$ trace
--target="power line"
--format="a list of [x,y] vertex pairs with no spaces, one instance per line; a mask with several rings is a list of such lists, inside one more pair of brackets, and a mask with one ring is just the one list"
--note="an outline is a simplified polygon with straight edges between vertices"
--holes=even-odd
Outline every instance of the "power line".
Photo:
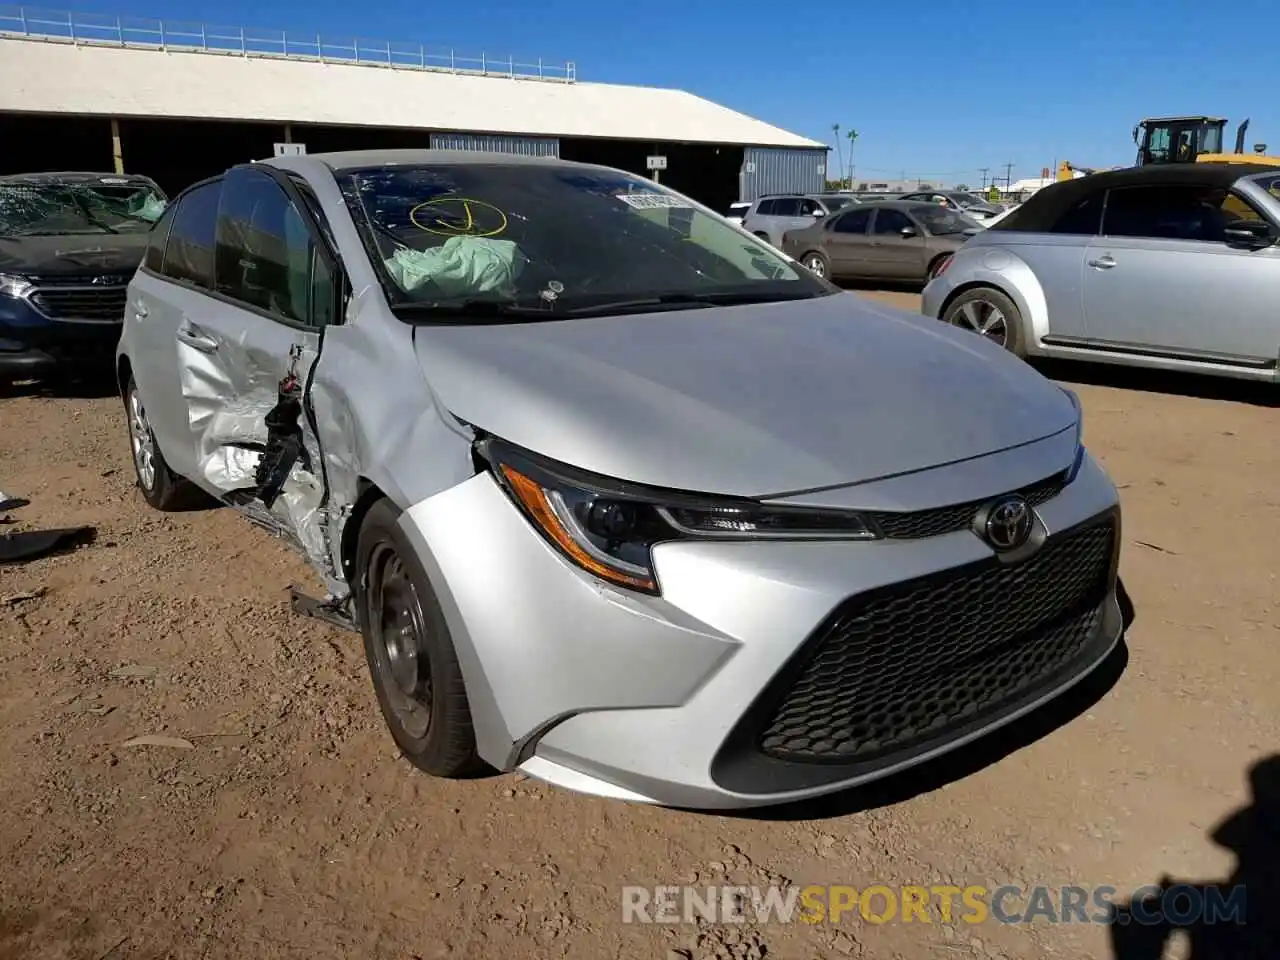
[[1013,166],[1013,162],[1006,162],[1004,165],[1006,169],[1005,182],[1006,190],[1008,190],[1011,184],[1011,171]]
[[979,170],[982,178],[981,183],[981,189],[985,191],[987,184],[987,179],[990,168],[984,167]]

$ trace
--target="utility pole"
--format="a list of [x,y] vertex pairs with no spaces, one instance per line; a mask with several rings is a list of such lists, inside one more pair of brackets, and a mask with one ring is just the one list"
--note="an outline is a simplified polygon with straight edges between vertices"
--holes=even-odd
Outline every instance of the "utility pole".
[[[838,176],[843,174],[843,160],[841,150],[842,150],[840,136],[840,124],[836,123],[832,125],[833,137],[837,154],[837,164]],[[830,179],[828,176],[826,179]]]
[[987,179],[990,168],[978,168],[982,178],[981,183],[981,189],[985,192],[987,185]]
[[1013,164],[1012,162],[1006,162],[1005,166],[1006,168],[1006,176],[1005,178],[1006,192],[1008,192],[1011,182],[1011,171]]

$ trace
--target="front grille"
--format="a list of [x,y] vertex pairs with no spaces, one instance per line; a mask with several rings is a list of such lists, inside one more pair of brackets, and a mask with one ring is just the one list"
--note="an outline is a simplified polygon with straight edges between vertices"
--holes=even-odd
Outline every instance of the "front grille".
[[122,322],[126,307],[127,285],[109,286],[46,286],[42,284],[30,296],[31,302],[40,312],[53,319],[64,320],[92,320]]
[[[888,539],[919,539],[942,535],[969,527],[978,509],[993,498],[932,509],[899,513],[883,512],[867,514],[872,521]],[[1059,473],[1017,491],[1033,507],[1041,505],[1058,495],[1065,486],[1065,473]]]
[[1050,538],[1032,558],[1017,565],[988,560],[944,576],[919,579],[847,600],[810,642],[808,654],[759,739],[763,754],[784,761],[864,762],[909,749],[1018,701],[1077,661],[1088,649],[1110,581],[1115,547],[1115,522],[1110,520]]

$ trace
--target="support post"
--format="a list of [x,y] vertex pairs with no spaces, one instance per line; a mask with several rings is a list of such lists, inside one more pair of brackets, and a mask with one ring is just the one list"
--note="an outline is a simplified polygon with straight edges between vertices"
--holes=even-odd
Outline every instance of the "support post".
[[110,125],[112,141],[112,151],[114,167],[115,174],[121,174],[125,173],[120,132],[119,120],[113,117],[110,121]]
[[286,123],[284,126],[284,143],[293,143],[293,132],[291,123]]

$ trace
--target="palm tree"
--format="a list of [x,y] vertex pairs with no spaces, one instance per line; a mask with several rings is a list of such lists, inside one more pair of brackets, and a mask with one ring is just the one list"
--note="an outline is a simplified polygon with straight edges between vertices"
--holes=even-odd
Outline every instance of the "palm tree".
[[853,190],[854,158],[854,146],[859,136],[858,131],[850,129],[846,135],[850,145],[849,163],[848,172],[849,188]]
[[840,124],[836,123],[832,125],[833,137],[836,146],[838,163],[837,172],[838,178],[843,169],[843,161],[841,149],[840,134]]

